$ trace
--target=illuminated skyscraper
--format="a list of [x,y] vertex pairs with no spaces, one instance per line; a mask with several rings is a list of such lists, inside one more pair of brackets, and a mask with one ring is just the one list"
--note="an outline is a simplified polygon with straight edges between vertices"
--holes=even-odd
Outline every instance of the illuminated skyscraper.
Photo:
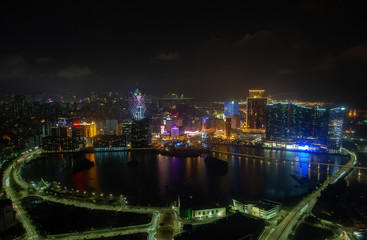
[[264,95],[265,90],[249,90],[249,96],[247,99],[247,128],[249,131],[260,132],[265,132],[266,126],[266,118],[265,120],[266,114],[266,110],[267,98],[262,96]]
[[134,120],[141,120],[144,118],[145,110],[146,112],[145,99],[145,94],[143,94],[138,90],[140,89],[136,89],[132,94],[132,92],[130,93],[129,102],[129,109],[131,113]]
[[266,125],[266,140],[289,142],[295,142],[301,144],[321,144],[325,145],[327,140],[327,113],[326,109],[318,107],[313,107],[290,103],[286,103],[282,102],[282,103],[267,104]]
[[150,119],[144,118],[144,119],[137,121],[128,120],[123,122],[122,125],[122,135],[127,145],[133,148],[149,147],[151,143],[151,123]]
[[234,129],[238,129],[240,128],[240,124],[239,107],[239,103],[236,101],[227,101],[225,102],[224,103],[224,114],[226,118],[231,118],[231,128]]
[[224,104],[224,114],[226,117],[229,116],[235,116],[239,115],[239,103],[236,101],[225,101]]
[[346,113],[346,109],[343,107],[335,107],[337,108],[333,108],[329,109],[329,113],[328,132],[328,150],[331,152],[340,152],[342,145],[342,140],[343,126],[344,118]]

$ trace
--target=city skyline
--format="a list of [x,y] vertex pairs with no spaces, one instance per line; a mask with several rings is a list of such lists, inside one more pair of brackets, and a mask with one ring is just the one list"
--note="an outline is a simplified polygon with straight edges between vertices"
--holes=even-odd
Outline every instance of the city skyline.
[[247,1],[242,3],[228,3],[222,6],[211,5],[207,6],[138,6],[126,5],[121,7],[75,4],[56,5],[39,3],[23,8],[7,5],[2,8],[1,23],[4,32],[0,49],[0,79],[3,91],[13,90],[15,94],[38,94],[44,92],[57,93],[71,91],[87,93],[95,90],[124,92],[137,87],[147,94],[158,95],[179,90],[192,97],[211,100],[244,97],[248,89],[268,89],[274,97],[316,101],[348,103],[365,107],[363,89],[358,87],[365,78],[367,35],[361,23],[366,21],[365,10],[367,5],[362,1],[344,1],[330,2],[320,1],[282,2],[272,3]]
[[0,177],[0,239],[124,239],[149,240],[241,239],[361,239],[367,237],[367,160],[367,103],[363,86],[367,76],[367,0],[311,0],[289,1],[245,0],[222,2],[218,4],[144,4],[74,1],[33,1],[25,3],[0,3]]

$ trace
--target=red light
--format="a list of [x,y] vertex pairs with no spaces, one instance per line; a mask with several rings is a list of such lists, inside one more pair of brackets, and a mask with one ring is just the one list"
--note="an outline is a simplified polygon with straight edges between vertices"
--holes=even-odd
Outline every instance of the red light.
[[177,118],[177,115],[174,115],[174,118]]
[[82,124],[80,123],[74,123],[73,126],[80,126]]

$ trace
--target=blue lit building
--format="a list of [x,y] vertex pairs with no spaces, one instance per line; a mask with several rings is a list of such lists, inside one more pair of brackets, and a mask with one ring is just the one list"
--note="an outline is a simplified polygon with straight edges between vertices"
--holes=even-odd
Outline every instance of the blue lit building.
[[[310,145],[314,145],[315,144],[326,149],[327,148],[329,152],[339,152],[342,145],[342,141],[343,125],[345,113],[345,108],[343,107],[330,108],[312,107],[290,103],[276,103],[272,104],[267,104],[266,115],[266,138],[268,141],[281,142],[288,144],[298,144],[298,149],[308,149]],[[293,149],[293,145],[287,145],[286,148]]]
[[226,117],[229,116],[235,116],[239,115],[239,103],[236,101],[225,101],[224,104],[224,114]]
[[276,103],[274,104],[267,104],[266,115],[266,122],[267,126],[266,131],[266,139],[271,141],[292,142],[303,144],[319,144],[326,145],[327,141],[327,113],[326,109],[318,107],[310,107],[302,105],[290,103]]

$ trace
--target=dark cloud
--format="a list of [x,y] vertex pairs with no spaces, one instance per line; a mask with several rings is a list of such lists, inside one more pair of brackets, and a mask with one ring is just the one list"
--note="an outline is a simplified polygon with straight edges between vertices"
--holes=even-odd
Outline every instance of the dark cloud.
[[270,36],[271,32],[272,31],[266,30],[261,30],[263,31],[258,31],[254,33],[248,33],[244,35],[243,40],[248,41],[253,40],[259,38],[265,38]]
[[321,59],[317,66],[314,68],[319,70],[334,69],[339,65],[347,63],[351,61],[363,62],[367,63],[367,42],[362,42],[364,43],[361,43],[351,47],[344,50],[338,54],[328,53],[325,57]]
[[366,61],[367,59],[367,42],[364,42],[351,47],[345,50],[339,54],[338,59],[339,57],[342,61],[353,60],[359,60]]
[[275,72],[277,74],[281,74],[282,76],[282,74],[286,75],[290,75],[295,74],[295,71],[289,68],[282,68]]
[[331,53],[328,53],[327,55],[320,60],[319,59],[319,63],[314,68],[314,69],[319,70],[328,70],[336,68],[337,58],[338,57]]
[[69,66],[59,71],[57,74],[58,77],[67,78],[83,78],[88,76],[93,75],[93,73],[92,69],[86,66],[80,67],[82,66]]
[[47,63],[51,61],[51,58],[47,57],[39,57],[35,59],[35,63],[40,64]]
[[159,57],[157,58],[163,61],[169,61],[176,60],[178,58],[179,54],[178,52],[171,52],[165,53],[167,52],[163,52],[157,55],[159,56],[156,57]]
[[9,55],[4,55],[0,56],[0,79],[12,79],[17,78],[24,77],[29,69],[29,65],[26,60],[23,54],[7,54]]

